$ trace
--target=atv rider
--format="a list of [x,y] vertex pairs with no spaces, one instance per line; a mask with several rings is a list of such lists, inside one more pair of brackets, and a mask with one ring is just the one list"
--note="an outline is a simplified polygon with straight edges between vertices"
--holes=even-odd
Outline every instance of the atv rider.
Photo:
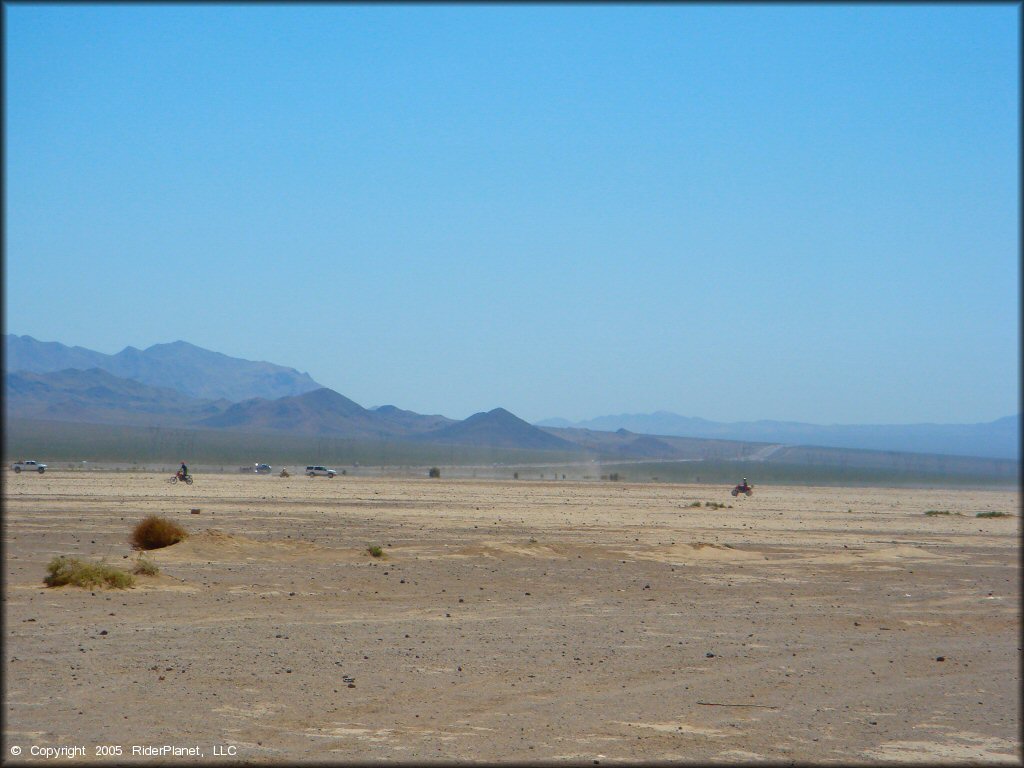
[[744,477],[742,480],[741,487],[744,491],[748,490],[750,487],[748,484],[747,478]]

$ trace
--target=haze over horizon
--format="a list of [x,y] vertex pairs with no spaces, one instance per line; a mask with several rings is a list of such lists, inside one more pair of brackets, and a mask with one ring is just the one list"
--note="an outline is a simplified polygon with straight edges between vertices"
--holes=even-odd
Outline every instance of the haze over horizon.
[[6,90],[5,332],[111,353],[181,340],[230,356],[290,366],[367,407],[384,404],[459,419],[500,406],[530,422],[661,411],[725,422],[772,420],[825,424],[980,423],[1020,413],[1019,116],[1019,6],[187,6],[5,5]]

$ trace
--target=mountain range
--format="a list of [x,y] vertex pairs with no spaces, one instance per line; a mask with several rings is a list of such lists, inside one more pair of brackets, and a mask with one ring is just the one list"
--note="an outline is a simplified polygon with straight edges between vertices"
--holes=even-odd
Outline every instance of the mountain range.
[[77,346],[69,347],[57,342],[41,342],[31,337],[8,334],[4,336],[5,358],[5,371],[25,371],[37,373],[47,373],[70,369],[84,370],[97,368],[118,377],[157,387],[170,388],[199,399],[238,401],[255,397],[271,399],[302,394],[322,387],[306,373],[272,363],[243,360],[201,348],[183,341],[154,345],[144,350],[128,346],[117,354],[109,355]]
[[577,428],[605,431],[623,429],[646,434],[683,436],[702,438],[837,447],[841,448],[976,456],[1020,460],[1021,415],[1003,417],[994,421],[974,424],[820,425],[798,422],[764,420],[728,423],[683,416],[667,411],[658,411],[650,414],[624,414],[603,416],[583,421],[573,422],[558,418],[546,419],[535,424],[542,427]]
[[[540,451],[634,461],[721,459],[779,460],[786,455],[804,461],[812,454],[793,450],[793,445],[829,446],[867,451],[909,451],[1019,460],[1019,415],[985,425],[930,425],[842,427],[766,421],[723,424],[664,412],[604,417],[576,424],[554,419],[532,425],[501,407],[459,421],[440,415],[422,415],[390,404],[368,409],[289,367],[234,358],[180,341],[139,350],[129,347],[114,356],[22,336],[5,335],[5,417],[49,421],[181,428],[409,442]],[[881,459],[862,456],[855,461],[877,463]]]

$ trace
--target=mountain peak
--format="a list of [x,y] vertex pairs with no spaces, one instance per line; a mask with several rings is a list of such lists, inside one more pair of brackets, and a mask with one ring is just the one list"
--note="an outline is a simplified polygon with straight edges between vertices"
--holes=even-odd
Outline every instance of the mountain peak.
[[321,386],[307,375],[293,369],[265,362],[256,362],[235,358],[199,347],[183,340],[152,345],[144,351],[128,345],[117,354],[110,355],[78,347],[68,347],[58,342],[41,342],[27,336],[4,335],[8,370],[47,373],[71,368],[81,370],[100,368],[116,376],[152,386],[171,388],[195,398],[214,400],[224,399],[235,402],[257,397],[272,399],[296,395],[316,389]]

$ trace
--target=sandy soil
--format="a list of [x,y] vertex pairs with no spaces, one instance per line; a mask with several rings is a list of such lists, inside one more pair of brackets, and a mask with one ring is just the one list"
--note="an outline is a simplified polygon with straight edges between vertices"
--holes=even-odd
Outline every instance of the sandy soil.
[[[215,749],[249,762],[468,761],[808,761],[818,762],[955,761],[1021,763],[1019,496],[1018,492],[758,487],[751,498],[732,499],[726,487],[646,484],[198,475],[194,486],[168,485],[167,475],[53,471],[41,476],[4,474],[5,760],[38,763],[30,748],[83,746],[90,761],[99,745],[117,745],[129,759],[134,746],[199,747],[204,757],[137,757],[138,762],[216,762]],[[135,523],[152,512],[177,520],[193,533],[187,541],[152,553],[162,572],[125,591],[43,587],[46,563],[57,554],[97,558],[128,566],[133,556],[126,539]],[[1013,518],[976,518],[978,511],[1005,511]],[[368,545],[383,547],[381,560],[369,556]],[[960,514],[927,517],[926,509]]]

